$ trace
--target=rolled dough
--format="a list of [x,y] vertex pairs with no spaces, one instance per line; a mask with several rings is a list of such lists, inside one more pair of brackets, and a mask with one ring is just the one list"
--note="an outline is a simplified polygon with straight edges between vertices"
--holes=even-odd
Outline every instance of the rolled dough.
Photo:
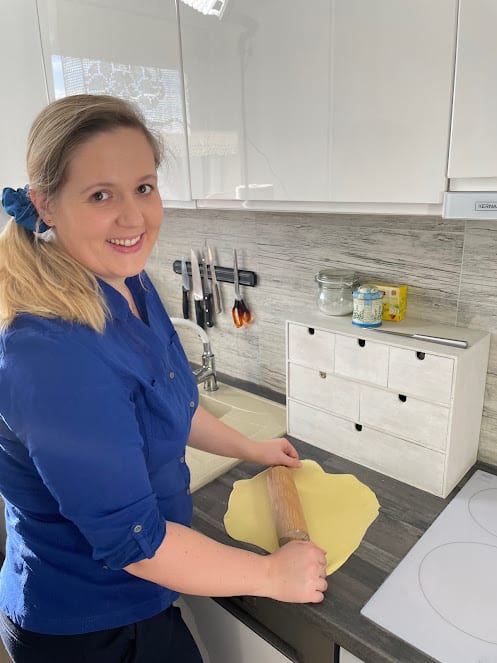
[[[298,492],[311,540],[327,552],[327,575],[331,574],[343,564],[359,545],[367,529],[377,516],[380,506],[374,493],[365,485],[352,475],[325,473],[319,464],[310,460],[304,460],[300,468],[292,469],[292,475]],[[224,522],[227,533],[234,539],[255,545],[271,553],[278,549],[278,543],[270,505],[266,475],[267,469],[252,478],[235,482],[229,500]]]

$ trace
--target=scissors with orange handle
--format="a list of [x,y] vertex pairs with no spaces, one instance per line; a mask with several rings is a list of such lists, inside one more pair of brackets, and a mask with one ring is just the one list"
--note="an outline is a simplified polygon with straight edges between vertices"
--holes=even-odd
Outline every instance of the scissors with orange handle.
[[232,310],[232,315],[235,326],[238,328],[251,323],[253,318],[251,313],[244,301],[241,295],[240,290],[238,269],[237,262],[237,254],[235,248],[234,253],[234,278],[235,300]]

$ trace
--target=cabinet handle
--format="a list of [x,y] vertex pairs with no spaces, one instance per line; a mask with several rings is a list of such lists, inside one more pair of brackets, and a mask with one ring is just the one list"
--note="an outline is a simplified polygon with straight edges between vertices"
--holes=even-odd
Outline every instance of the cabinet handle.
[[417,350],[416,355],[419,360],[424,360],[425,358],[425,353]]
[[314,335],[315,333],[315,329],[311,327],[309,327],[308,330],[309,335]]
[[327,377],[327,373],[323,371],[319,371],[319,377],[323,379],[325,379]]
[[407,400],[407,396],[403,394],[399,394],[398,397],[401,402],[405,403]]
[[362,431],[363,426],[360,424],[356,423],[355,425],[355,429],[360,432],[361,431]]
[[358,339],[358,343],[360,347],[365,347],[366,343],[366,340],[364,339]]

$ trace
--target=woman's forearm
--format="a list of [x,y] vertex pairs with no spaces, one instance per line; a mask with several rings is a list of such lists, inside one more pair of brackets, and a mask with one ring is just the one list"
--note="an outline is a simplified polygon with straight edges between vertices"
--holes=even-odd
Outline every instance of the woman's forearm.
[[183,593],[211,596],[227,596],[244,595],[265,596],[288,602],[320,602],[327,585],[325,577],[326,561],[324,551],[309,542],[295,541],[286,545],[271,555],[261,555],[222,544],[180,524],[168,522],[166,536],[153,558],[140,561],[125,567],[126,572],[141,578]]
[[213,596],[223,596],[241,594],[259,595],[263,585],[267,583],[267,565],[265,556],[221,544],[187,527],[168,521],[166,535],[154,557],[130,565],[124,569],[133,574],[179,592]]
[[249,439],[244,435],[227,425],[199,406],[193,418],[190,436],[188,442],[189,446],[220,455],[251,461],[255,459],[256,447],[257,443]]

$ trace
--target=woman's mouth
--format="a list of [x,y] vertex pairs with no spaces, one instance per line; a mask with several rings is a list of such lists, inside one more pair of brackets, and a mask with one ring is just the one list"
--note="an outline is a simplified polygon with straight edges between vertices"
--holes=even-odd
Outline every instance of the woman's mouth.
[[114,249],[120,252],[126,252],[124,253],[132,252],[141,248],[144,233],[143,233],[135,237],[127,238],[114,238],[107,240],[106,239],[107,243],[111,244]]

